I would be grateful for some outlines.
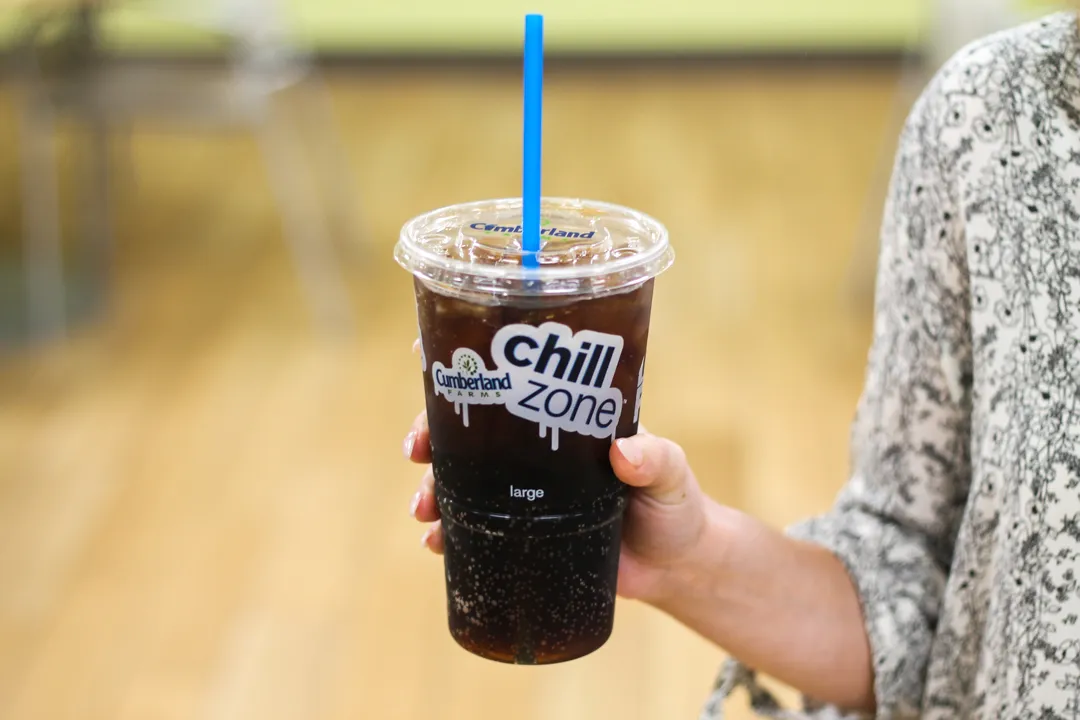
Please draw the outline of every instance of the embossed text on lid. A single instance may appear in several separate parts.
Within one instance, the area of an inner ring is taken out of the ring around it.
[[[541,206],[541,246],[538,269],[525,268],[522,263],[521,198],[477,202],[442,208],[415,218],[404,226],[394,254],[398,262],[422,279],[449,292],[503,296],[599,295],[629,289],[665,271],[674,260],[666,228],[655,219],[629,208],[594,201],[544,197]]]

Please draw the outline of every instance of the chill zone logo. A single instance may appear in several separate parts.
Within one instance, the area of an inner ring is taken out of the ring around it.
[[[479,354],[467,347],[454,351],[450,369],[437,361],[431,366],[435,392],[453,403],[465,426],[469,425],[468,406],[503,404],[511,414],[536,423],[541,437],[550,433],[552,450],[558,449],[559,430],[601,438],[614,437],[624,402],[621,391],[611,386],[623,347],[623,337],[590,331],[572,332],[569,327],[556,323],[546,323],[538,327],[518,324],[501,327],[492,340],[491,351],[496,367],[488,370]]]

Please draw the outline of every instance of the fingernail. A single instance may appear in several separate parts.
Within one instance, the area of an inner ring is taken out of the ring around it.
[[[427,547],[430,539],[434,531],[434,526],[430,526],[424,533],[421,539],[420,543],[421,547]]]
[[[638,443],[629,438],[625,438],[615,441],[620,452],[627,461],[634,467],[640,467],[643,461],[643,452]]]
[[[413,344],[412,347],[412,352],[415,353],[419,351],[421,347],[421,343],[420,339],[416,339]]]
[[[404,440],[403,447],[403,452],[406,459],[411,459],[412,454],[416,440],[416,432],[411,430]]]
[[[410,516],[415,517],[418,506],[421,499],[421,494],[418,490],[411,499],[409,513],[410,511]]]

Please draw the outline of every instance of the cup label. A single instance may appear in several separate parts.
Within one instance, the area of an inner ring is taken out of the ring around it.
[[[490,350],[496,368],[488,369],[478,353],[468,348],[459,348],[453,354],[450,368],[437,361],[431,365],[435,392],[453,403],[465,426],[469,425],[468,410],[470,405],[504,405],[511,414],[537,424],[540,437],[550,434],[552,450],[557,450],[559,430],[601,438],[614,438],[624,403],[621,391],[611,386],[623,349],[623,337],[586,330],[575,333],[567,326],[559,323],[545,323],[539,326],[516,324],[503,327],[494,335]]]

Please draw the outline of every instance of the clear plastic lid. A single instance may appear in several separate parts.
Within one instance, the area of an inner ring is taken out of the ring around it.
[[[602,295],[629,290],[666,270],[675,261],[665,226],[651,217],[629,208],[590,200],[543,198],[541,202],[541,247],[538,257],[539,269],[523,266],[521,198],[471,202],[432,211],[410,220],[403,228],[394,255],[399,264],[439,291],[494,303],[503,298]]]

